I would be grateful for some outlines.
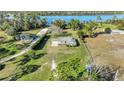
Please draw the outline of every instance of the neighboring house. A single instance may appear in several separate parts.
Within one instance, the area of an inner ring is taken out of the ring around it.
[[[28,34],[20,34],[20,40],[25,43],[29,43],[32,42],[33,38],[34,37]]]
[[[76,46],[77,44],[76,39],[75,39],[72,37],[59,37],[57,38],[52,40],[52,45],[51,46],[65,45],[70,46]]]

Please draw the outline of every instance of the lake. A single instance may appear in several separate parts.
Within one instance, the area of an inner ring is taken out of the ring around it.
[[[41,20],[42,18],[46,18],[47,19],[49,24],[51,24],[51,22],[57,19],[62,19],[66,21],[67,22],[72,19],[77,19],[83,22],[94,21],[96,20],[97,16],[101,16],[102,21],[106,21],[106,20],[114,18],[112,17],[115,16],[119,19],[124,18],[124,14],[114,14],[112,15],[89,15],[75,16],[40,16]]]

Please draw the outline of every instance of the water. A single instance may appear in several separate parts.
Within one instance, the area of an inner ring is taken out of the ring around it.
[[[82,16],[40,16],[41,20],[42,18],[46,18],[47,19],[49,24],[51,24],[51,22],[57,19],[62,19],[66,21],[67,22],[72,19],[77,19],[83,22],[94,21],[95,21],[98,15],[84,15]],[[112,17],[115,16],[119,19],[124,18],[124,14],[115,14],[111,15],[100,15],[100,16],[102,20],[100,21],[105,21],[109,19],[110,19],[114,18]]]
[[[100,16],[102,20],[100,21],[105,21],[109,19],[112,19],[114,15],[115,17],[116,15],[117,19],[119,19],[124,18],[124,14],[113,14],[109,15],[89,15],[75,16],[39,16],[37,17],[42,19],[43,18],[47,19],[49,25],[50,23],[51,25],[51,22],[57,19],[62,19],[66,21],[67,22],[72,19],[77,19],[83,22],[94,21],[96,20],[97,16]],[[10,17],[4,17],[7,19],[13,19],[13,16],[8,16]]]

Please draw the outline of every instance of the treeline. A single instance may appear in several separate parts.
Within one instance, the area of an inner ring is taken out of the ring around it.
[[[28,15],[26,12],[25,14],[17,13],[18,14],[11,15],[5,14],[1,14],[0,17],[0,30],[5,31],[6,31],[6,33],[12,36],[16,35],[18,32],[27,31],[31,29],[42,28],[46,27],[47,25],[47,21],[48,20],[44,19],[39,18],[36,14]]]
[[[10,13],[14,14],[23,13],[21,14],[26,13],[30,15],[33,14],[42,15],[40,16],[54,15],[54,16],[59,15],[98,15],[111,14],[124,14],[124,11],[1,11],[0,14],[6,14]]]

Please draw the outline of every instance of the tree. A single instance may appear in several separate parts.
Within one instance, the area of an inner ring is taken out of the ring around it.
[[[102,20],[101,16],[97,16],[96,19],[97,21],[101,21]]]
[[[68,24],[72,30],[73,28],[74,32],[75,30],[80,29],[80,27],[81,25],[79,20],[75,19],[71,19],[69,23]]]
[[[111,33],[112,29],[111,31],[111,28],[105,28],[105,32],[107,33]]]
[[[47,23],[47,19],[43,18],[44,19],[41,19],[42,26],[41,24],[42,27],[46,27],[48,22]]]
[[[5,21],[0,27],[2,31],[4,31],[10,27],[8,26],[10,26],[8,22]]]
[[[52,24],[63,29],[65,28],[66,24],[65,20],[58,19],[58,20],[53,21]]]
[[[117,16],[116,15],[112,17],[112,20],[117,20]]]
[[[11,36],[15,36],[17,33],[15,29],[13,28],[15,27],[10,26],[12,27],[9,27],[6,31],[7,34]]]
[[[82,39],[83,39],[86,34],[83,30],[79,30],[78,32],[77,30],[77,34],[81,40]]]

